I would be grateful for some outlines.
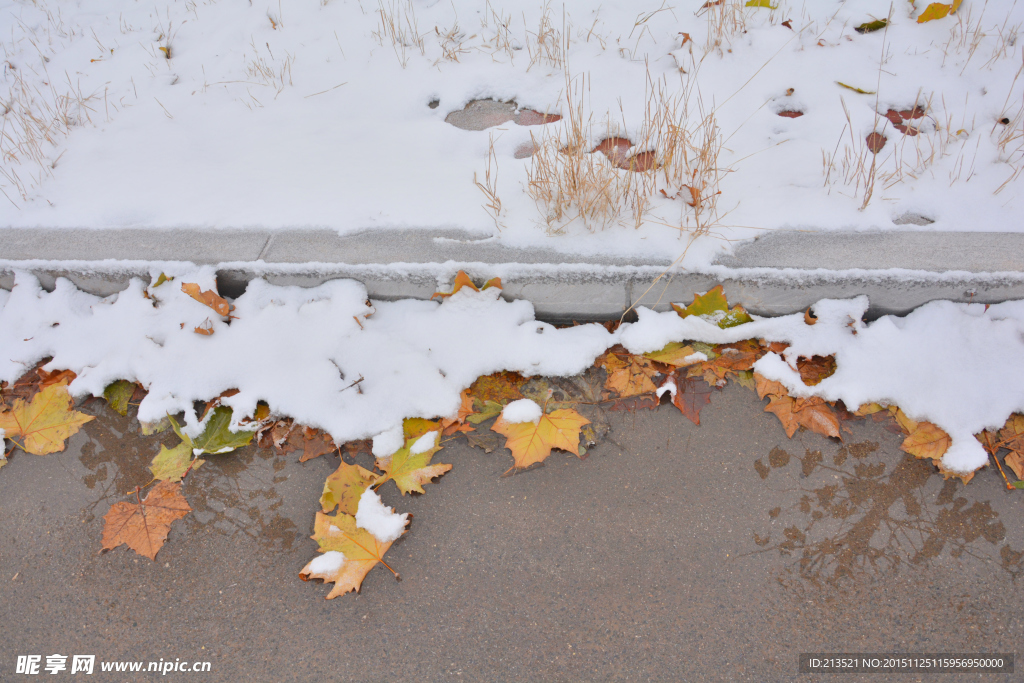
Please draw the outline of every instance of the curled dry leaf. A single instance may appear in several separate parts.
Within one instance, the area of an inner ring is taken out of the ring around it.
[[[182,283],[181,291],[188,295],[200,303],[207,306],[222,316],[227,317],[230,313],[231,308],[228,302],[214,291],[210,290],[203,291],[197,283]]]

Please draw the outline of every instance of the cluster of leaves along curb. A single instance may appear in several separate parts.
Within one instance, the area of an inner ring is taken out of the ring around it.
[[[850,411],[843,403],[790,396],[785,387],[754,372],[752,367],[765,353],[785,351],[787,345],[758,338],[726,344],[673,342],[658,351],[637,356],[616,345],[597,358],[593,366],[577,378],[529,378],[508,371],[482,376],[462,393],[461,407],[455,415],[433,420],[414,418],[404,420],[402,446],[391,455],[374,458],[369,440],[336,445],[326,433],[271,414],[264,402],[232,432],[232,410],[221,402],[236,391],[228,391],[206,403],[202,434],[193,438],[184,433],[173,415],[157,424],[142,424],[142,434],[175,435],[178,444],[163,444],[150,466],[153,479],[129,492],[105,514],[102,540],[104,552],[123,545],[153,560],[167,538],[172,523],[192,511],[182,492],[183,481],[211,456],[221,456],[256,441],[260,447],[297,454],[300,462],[330,454],[339,456],[339,467],[325,480],[312,537],[334,562],[318,563],[314,558],[299,574],[303,580],[318,579],[334,584],[328,598],[359,590],[365,575],[380,563],[399,577],[383,558],[394,540],[383,542],[359,525],[356,517],[363,494],[393,484],[401,495],[422,494],[453,466],[434,460],[447,443],[460,437],[488,453],[503,445],[513,457],[506,476],[540,466],[557,450],[582,459],[609,429],[602,411],[656,409],[666,400],[699,427],[702,411],[725,385],[732,381],[756,393],[790,438],[803,429],[842,441],[849,420],[882,420],[905,436],[901,449],[919,458],[932,460],[944,477],[958,476],[966,483],[973,477],[944,471],[940,460],[950,444],[950,437],[933,423],[913,421],[896,405],[867,404]],[[46,360],[11,385],[0,385],[0,427],[14,446],[0,458],[0,468],[15,448],[38,456],[64,450],[66,441],[94,417],[75,410],[67,387],[77,377],[69,370],[45,370]],[[1003,428],[976,435],[996,463],[1010,489],[1024,488],[1024,415],[1013,414]],[[685,306],[672,304],[679,317],[698,316],[725,329],[753,322],[742,306],[729,306],[720,285]],[[145,387],[122,379],[106,387],[103,396],[112,409],[123,415],[146,395]],[[814,386],[837,371],[836,358],[815,356],[796,360],[802,382]],[[234,308],[217,294],[183,282],[181,291],[226,317]],[[537,420],[512,424],[501,415],[508,404],[527,398],[540,408]],[[458,274],[452,292],[435,294],[442,299],[464,288],[481,291],[464,272]],[[496,278],[482,287],[502,287]],[[151,288],[171,281],[163,275]],[[805,324],[817,323],[808,310]]]

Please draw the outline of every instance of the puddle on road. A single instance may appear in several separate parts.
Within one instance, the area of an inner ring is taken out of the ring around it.
[[[756,475],[796,502],[767,511],[768,525],[752,534],[756,549],[747,555],[772,552],[793,560],[779,578],[781,583],[835,588],[846,580],[873,580],[894,576],[903,568],[923,566],[947,553],[950,558],[969,557],[998,564],[1015,579],[1023,567],[1024,552],[1014,551],[1006,541],[1006,528],[989,501],[977,501],[959,480],[941,480],[931,463],[903,453],[896,463],[872,441],[836,446],[835,452],[827,456],[819,450],[806,450],[802,456],[777,447],[753,464]]]
[[[284,471],[288,458],[273,450],[260,449],[252,445],[221,456],[206,456],[204,465],[187,477],[183,492],[194,511],[182,520],[189,532],[207,533],[211,531],[228,536],[244,534],[259,543],[265,550],[289,551],[297,539],[309,535],[301,532],[295,521],[282,512],[284,501],[276,486],[290,478]],[[148,466],[160,450],[160,443],[172,448],[179,440],[171,431],[149,436],[142,436],[132,408],[126,418],[111,410],[103,400],[87,400],[80,409],[99,418],[86,424],[83,429],[69,444],[68,453],[76,456],[85,470],[80,479],[90,491],[89,504],[81,510],[82,521],[89,522],[104,515],[113,503],[127,499],[127,494],[138,486],[145,486],[153,478]]]

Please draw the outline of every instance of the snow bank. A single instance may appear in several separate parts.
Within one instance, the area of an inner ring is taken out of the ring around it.
[[[897,405],[913,420],[933,422],[949,434],[953,442],[943,458],[943,465],[952,472],[969,473],[987,464],[987,454],[973,435],[986,429],[1001,428],[1012,413],[1024,410],[1024,301],[1014,301],[991,306],[940,301],[928,303],[904,317],[886,316],[866,325],[861,319],[869,304],[866,296],[847,300],[823,300],[811,307],[818,319],[815,325],[807,325],[802,314],[765,319],[723,330],[695,316],[681,318],[673,312],[659,314],[647,309],[639,309],[639,322],[622,330],[620,339],[629,351],[642,354],[662,348],[667,342],[690,340],[722,344],[754,337],[791,344],[782,354],[768,353],[754,365],[754,371],[783,384],[792,395],[802,397],[818,396],[830,401],[842,400],[850,410],[869,402]],[[838,370],[815,387],[804,385],[795,366],[798,357],[835,355]]]
[[[0,292],[0,380],[12,382],[44,357],[53,356],[48,369],[71,369],[79,376],[68,388],[74,396],[98,395],[118,378],[140,382],[149,392],[139,407],[139,420],[150,422],[184,411],[187,434],[196,435],[203,429],[192,406],[235,388],[239,392],[221,401],[233,409],[235,422],[254,413],[258,401],[267,401],[273,413],[328,432],[337,443],[374,437],[373,454],[385,458],[404,445],[403,419],[454,415],[461,405],[460,392],[481,375],[513,370],[526,375],[571,375],[583,371],[605,350],[618,342],[634,353],[654,352],[675,341],[726,343],[757,337],[791,344],[783,354],[767,353],[753,369],[783,384],[795,396],[842,400],[852,410],[869,401],[899,405],[911,419],[933,422],[952,436],[952,445],[942,460],[948,470],[966,473],[984,465],[987,456],[972,434],[1002,426],[1012,412],[1024,412],[1024,301],[992,305],[932,302],[904,317],[886,316],[869,324],[862,321],[868,299],[823,300],[812,306],[818,322],[808,326],[800,314],[755,321],[724,330],[700,318],[638,308],[638,322],[622,325],[614,335],[595,323],[560,329],[535,320],[530,302],[502,300],[494,287],[479,293],[466,288],[442,301],[367,302],[365,287],[352,280],[335,280],[314,288],[275,286],[256,279],[235,302],[230,320],[181,292],[182,282],[197,282],[204,290],[216,287],[212,268],[178,270],[175,280],[153,287],[134,279],[126,290],[104,299],[87,294],[60,278],[53,293],[43,291],[34,275],[19,272],[12,293]],[[835,355],[838,371],[814,387],[804,386],[795,367],[797,357]],[[539,417],[539,405],[517,400],[503,410],[507,422],[534,421]],[[430,450],[436,443],[429,435],[414,444],[413,451]],[[211,335],[196,334],[194,328],[212,329]]]

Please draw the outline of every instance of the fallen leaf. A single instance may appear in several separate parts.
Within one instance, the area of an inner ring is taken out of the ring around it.
[[[901,409],[896,406],[890,406],[889,409],[890,414],[894,417],[897,423],[904,432],[908,434],[915,432],[918,428],[919,423],[916,421],[908,417]]]
[[[161,481],[152,488],[144,500],[133,503],[123,501],[113,504],[104,517],[103,542],[103,550],[110,550],[126,543],[134,551],[153,560],[166,539],[172,522],[187,515],[192,510],[181,493],[181,484]]]
[[[335,452],[337,449],[332,438],[321,430],[308,428],[304,428],[303,443],[303,452],[298,461],[305,462],[325,454]]]
[[[159,454],[152,461],[150,468],[155,479],[171,482],[179,482],[190,469],[198,469],[203,463],[203,459],[194,459],[193,453],[190,443],[183,442],[170,450],[165,445],[161,445]]]
[[[63,381],[44,388],[28,402],[22,399],[16,399],[11,409],[0,414],[0,428],[5,431],[6,438],[13,440],[20,437],[23,442],[17,444],[29,453],[41,455],[62,451],[65,446],[65,440],[94,418],[74,410],[72,400],[67,391],[67,385]]]
[[[998,434],[1001,445],[1009,449],[1024,453],[1024,415],[1016,413],[1010,416],[1007,420],[1004,427],[999,430]]]
[[[577,455],[579,448],[580,429],[591,422],[573,409],[558,409],[549,414],[542,415],[538,422],[508,423],[500,416],[491,428],[495,432],[506,436],[505,447],[512,452],[515,468],[522,469],[545,460],[555,447]]]
[[[857,33],[865,34],[883,29],[889,24],[886,18],[864,23],[854,28]]]
[[[875,94],[875,91],[867,91],[857,87],[849,85],[839,81],[835,82],[842,87],[850,90],[860,94]]]
[[[123,416],[126,416],[129,402],[137,387],[135,383],[124,380],[118,380],[108,386],[104,389],[104,396],[111,408]]]
[[[832,409],[820,398],[814,397],[807,399],[795,399],[789,396],[769,395],[769,405],[765,407],[765,412],[771,412],[777,416],[785,429],[788,437],[792,438],[798,428],[802,426],[811,431],[826,436],[840,438],[839,421]]]
[[[689,419],[696,425],[700,425],[700,413],[702,408],[711,402],[711,395],[716,389],[704,383],[691,378],[684,377],[681,371],[674,375],[676,390],[672,398],[673,404]]]
[[[951,444],[951,440],[948,434],[931,422],[919,422],[902,443],[900,449],[919,458],[928,458],[939,461]]]
[[[465,287],[478,292],[493,287],[501,289],[502,285],[500,278],[496,277],[487,281],[482,287],[478,288],[464,271],[460,270],[455,277],[452,291],[447,293],[441,292],[435,292],[431,298],[446,298],[453,295]]]
[[[468,389],[469,395],[485,403],[491,401],[501,405],[523,398],[521,387],[526,383],[527,379],[518,373],[510,372],[501,372],[479,377]]]
[[[315,560],[307,564],[299,574],[302,580],[318,579],[335,584],[326,599],[331,599],[352,591],[359,591],[361,584],[368,572],[380,563],[397,575],[382,559],[392,542],[381,543],[366,530],[357,527],[354,516],[340,512],[333,517],[317,512],[313,538],[318,542],[321,552],[340,552],[344,557],[344,562],[328,571],[315,571],[312,567]]]
[[[633,412],[639,409],[655,409],[659,406],[659,401],[656,395],[652,393],[630,396],[629,397],[616,399],[610,406],[610,410],[617,411]]]
[[[793,20],[786,20],[782,22],[781,21],[781,25],[791,30],[793,30],[791,22]]]
[[[769,0],[748,0],[745,5],[747,7],[752,7],[767,8],[771,10],[774,10],[778,8],[778,5],[771,5]]]
[[[862,404],[855,412],[854,414],[860,416],[868,416],[886,410],[886,408],[877,403]]]
[[[917,23],[923,23],[943,18],[957,11],[963,0],[953,0],[952,4],[936,3],[930,3],[920,15],[917,19]]]
[[[40,389],[44,388],[51,385],[62,383],[68,384],[76,379],[77,376],[75,372],[66,369],[52,372],[47,372],[40,367],[37,371],[40,379],[38,385]]]
[[[1004,459],[1005,464],[1014,472],[1018,480],[1024,479],[1024,454],[1017,451],[1012,451],[1006,455]]]
[[[652,361],[678,367],[687,367],[703,361],[700,357],[694,357],[696,352],[692,346],[686,345],[680,342],[671,342],[661,350],[645,354],[644,357]]]
[[[254,431],[242,430],[235,432],[230,431],[230,425],[232,417],[232,410],[225,406],[217,406],[208,420],[203,432],[196,439],[191,439],[182,432],[177,422],[173,417],[169,417],[175,433],[184,441],[190,444],[194,450],[206,454],[219,454],[229,452],[250,443],[254,435]]]
[[[380,476],[358,465],[351,465],[342,461],[336,471],[327,477],[320,500],[323,512],[328,513],[338,507],[341,512],[353,515],[357,512],[360,498],[365,491],[380,480]]]
[[[407,439],[403,447],[387,458],[377,458],[377,465],[385,474],[376,485],[378,486],[389,480],[393,480],[403,495],[411,492],[424,493],[423,484],[430,483],[432,479],[442,475],[452,469],[452,465],[446,464],[430,464],[433,455],[442,448],[438,444],[429,449],[420,453],[412,453],[412,447],[424,434],[419,434]]]
[[[609,373],[604,387],[608,396],[615,396],[621,398],[654,392],[656,388],[652,378],[661,374],[652,361],[642,356],[636,356],[625,351],[617,352],[612,351],[604,354],[595,362]]]
[[[499,445],[498,435],[491,432],[481,433],[475,432],[467,435],[467,441],[472,446],[483,449],[485,453],[492,453]]]
[[[828,377],[834,374],[836,370],[836,362],[834,356],[814,356],[810,358],[803,357],[797,358],[797,366],[803,383],[808,386],[815,386]]]
[[[202,291],[199,285],[195,283],[182,283],[181,290],[188,295],[200,303],[207,306],[222,316],[227,317],[230,313],[230,304],[213,290]]]
[[[784,386],[780,382],[773,380],[769,380],[755,371],[754,376],[755,386],[759,399],[763,399],[767,395],[788,396],[788,392]]]
[[[695,295],[693,303],[685,308],[673,303],[672,308],[683,318],[692,315],[696,315],[724,329],[753,321],[742,306],[736,305],[730,311],[722,285],[718,285],[711,290],[701,295]]]

